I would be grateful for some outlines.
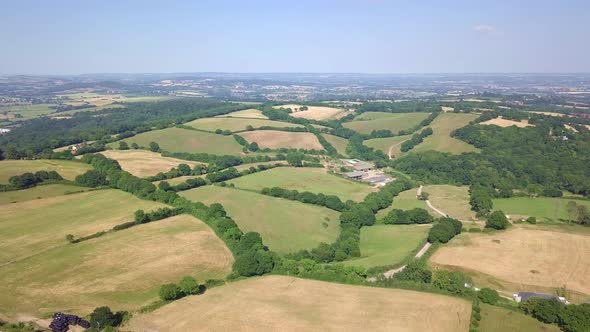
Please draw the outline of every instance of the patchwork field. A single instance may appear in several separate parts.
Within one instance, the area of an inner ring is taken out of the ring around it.
[[[423,186],[423,191],[429,193],[429,200],[434,207],[446,213],[450,216],[457,219],[466,221],[475,220],[475,212],[471,210],[471,207],[469,203],[470,198],[467,186],[437,185]]]
[[[160,172],[166,172],[182,163],[186,164],[192,167],[200,163],[162,156],[158,153],[144,150],[107,150],[100,153],[111,159],[117,160],[122,168],[124,170],[136,176],[141,177],[153,176]]]
[[[487,275],[502,281],[510,282],[516,289],[509,289],[513,291],[530,291],[533,286],[555,288],[566,286],[568,290],[590,295],[590,281],[587,277],[590,272],[590,258],[587,254],[590,250],[590,236],[556,231],[548,231],[514,226],[505,232],[488,234],[482,233],[475,234],[463,233],[449,244],[438,249],[431,258],[431,262],[437,265],[454,267]]]
[[[228,114],[217,116],[218,117],[224,117],[241,118],[262,119],[268,119],[260,110],[254,109],[246,109],[248,110],[244,110],[233,112]]]
[[[344,262],[347,265],[354,265],[369,268],[377,266],[393,265],[399,263],[425,242],[430,228],[429,225],[422,226],[414,225],[375,225],[370,227],[363,227],[361,230],[361,240],[360,244],[361,254],[360,258]]]
[[[479,330],[483,332],[498,332],[515,331],[538,332],[557,332],[561,331],[558,326],[543,323],[532,317],[515,311],[511,311],[500,307],[485,304],[481,304],[481,319],[479,327]]]
[[[429,115],[429,113],[420,112],[406,113],[367,112],[357,116],[353,121],[342,124],[345,127],[351,129],[363,134],[369,134],[374,130],[388,129],[395,133],[400,131],[409,129],[417,125]]]
[[[140,146],[148,147],[151,141],[158,143],[162,149],[171,152],[189,152],[194,153],[201,152],[222,155],[237,155],[242,153],[242,148],[235,140],[232,136],[225,136],[192,130],[177,128],[167,128],[165,129],[146,132],[124,140],[130,145],[135,142]],[[109,144],[114,148],[118,148],[118,142]]]
[[[261,119],[232,118],[226,117],[217,117],[215,118],[205,118],[186,123],[186,125],[202,130],[214,132],[218,129],[227,130],[234,132],[246,130],[248,126],[252,126],[254,128],[258,128],[266,126],[282,128],[291,127],[304,127],[301,125],[276,121]]]
[[[340,113],[346,111],[343,109],[335,108],[331,107],[319,106],[307,106],[309,110],[301,111],[297,110],[304,105],[290,104],[286,105],[276,106],[273,108],[289,108],[293,111],[290,115],[297,118],[303,118],[313,120],[324,120],[335,116]]]
[[[68,180],[74,180],[76,176],[84,173],[93,168],[89,165],[81,162],[64,160],[5,160],[0,162],[0,183],[8,183],[9,178],[16,175],[20,175],[26,172],[30,172],[34,173],[41,170],[50,171],[56,171],[63,177]]]
[[[374,149],[383,151],[387,155],[391,158],[395,158],[401,154],[401,147],[402,143],[411,138],[411,135],[406,135],[402,136],[398,136],[385,138],[380,138],[365,140],[363,144]]]
[[[590,208],[590,201],[580,200],[571,200],[563,198],[556,198],[538,197],[534,198],[528,197],[511,197],[513,198],[497,199],[493,199],[493,206],[495,210],[502,210],[504,213],[509,215],[512,219],[525,218],[532,215],[541,221],[549,221],[568,220],[572,218],[567,208],[568,202],[572,201],[579,205],[584,205]]]
[[[41,185],[31,188],[22,190],[14,191],[0,192],[0,205],[3,204],[13,203],[38,199],[53,197],[88,190],[89,188],[74,185],[58,184],[50,184],[48,185]]]
[[[513,120],[503,119],[500,115],[500,117],[483,122],[479,123],[482,125],[495,125],[501,127],[505,127],[516,126],[521,128],[531,126],[533,126],[528,123],[528,120],[515,121]]]
[[[346,148],[348,144],[348,140],[347,139],[332,135],[328,134],[322,134],[323,137],[336,149],[339,154],[343,155],[347,155],[346,152]]]
[[[395,197],[391,206],[385,209],[380,210],[377,214],[377,218],[382,218],[386,216],[388,212],[394,209],[409,210],[416,208],[422,208],[428,211],[433,217],[435,214],[432,210],[428,208],[424,201],[416,199],[416,195],[417,191],[415,188],[401,192],[398,196]]]
[[[34,104],[29,105],[25,105],[5,106],[0,107],[0,120],[21,121],[30,119],[45,115],[54,112],[55,110],[50,108],[51,104]]]
[[[64,310],[68,312],[83,315],[90,313],[98,304],[110,306],[114,310],[134,310],[157,299],[157,291],[162,284],[177,281],[185,275],[193,275],[200,283],[210,278],[223,278],[230,272],[233,259],[231,253],[207,225],[191,216],[180,215],[171,218],[113,233],[73,245],[65,244],[16,263],[0,267],[0,301],[0,310],[9,315],[30,315],[38,317]]]
[[[275,149],[284,148],[316,150],[322,150],[323,148],[315,135],[307,132],[290,132],[271,130],[260,130],[258,131],[250,131],[238,134],[250,142],[256,142],[260,148],[266,148]]]
[[[273,250],[283,254],[293,252],[302,249],[312,249],[322,242],[330,243],[334,242],[339,232],[339,213],[329,209],[313,205],[266,196],[243,190],[226,188],[215,186],[206,186],[181,192],[180,195],[194,201],[199,201],[206,204],[221,203],[243,232],[255,231],[260,233],[265,244]]]
[[[208,331],[374,331],[402,331],[415,332],[430,331],[435,332],[468,331],[471,307],[469,302],[456,298],[412,291],[354,286],[280,276],[268,276],[239,281],[215,288],[200,296],[192,296],[176,301],[149,314],[134,316],[125,329],[136,331],[188,331],[197,328]]]
[[[0,265],[42,252],[53,247],[66,243],[65,236],[70,233],[77,237],[89,235],[99,231],[107,230],[118,224],[133,220],[135,210],[140,209],[149,211],[166,205],[150,201],[141,200],[130,194],[117,190],[99,190],[75,194],[21,202],[12,204],[4,204],[0,210]]]
[[[425,139],[422,143],[416,146],[411,152],[418,152],[430,150],[434,150],[444,152],[448,152],[454,154],[459,154],[465,152],[476,152],[478,149],[467,143],[457,139],[450,137],[451,132],[459,128],[466,126],[471,121],[478,117],[478,115],[474,114],[446,113],[441,114],[432,122],[430,126],[433,130],[433,134]]]

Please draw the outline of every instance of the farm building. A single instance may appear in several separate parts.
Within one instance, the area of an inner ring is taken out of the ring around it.
[[[367,175],[367,173],[363,171],[352,171],[354,172],[350,172],[343,174],[347,177],[351,179],[357,180],[361,180],[363,177]]]
[[[560,302],[565,304],[569,304],[569,302],[566,298],[557,296],[555,295],[538,293],[530,292],[520,292],[516,294],[513,294],[513,299],[517,302],[525,302],[531,298],[553,299],[553,298],[558,300]]]
[[[380,175],[378,176],[374,176],[363,179],[362,181],[365,182],[372,184],[379,185],[383,186],[389,182],[393,181],[394,180],[390,177],[385,175]]]
[[[341,160],[346,166],[354,168],[355,171],[365,171],[365,172],[373,169],[374,168],[374,164],[369,162],[362,161],[357,159],[341,159]]]

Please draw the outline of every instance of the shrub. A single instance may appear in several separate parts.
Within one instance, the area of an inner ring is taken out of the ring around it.
[[[162,285],[159,291],[159,295],[161,299],[165,301],[169,301],[177,299],[183,295],[181,294],[183,294],[181,290],[177,285],[173,283]]]
[[[498,230],[502,230],[507,228],[509,224],[508,220],[505,215],[502,211],[498,210],[491,213],[486,223],[486,227]]]
[[[430,283],[432,279],[432,272],[429,270],[424,262],[418,260],[414,260],[409,263],[406,266],[403,270],[394,275],[394,278],[398,280],[404,280],[417,282],[422,283]]]
[[[96,187],[106,185],[108,184],[106,177],[103,173],[95,170],[90,170],[85,173],[80,175],[75,178],[75,182],[81,185],[89,187]]]
[[[200,286],[197,281],[196,279],[191,276],[185,276],[179,283],[179,287],[181,291],[184,295],[192,295],[199,294],[200,292]]]
[[[487,288],[483,288],[477,294],[479,299],[483,302],[489,304],[495,304],[499,299],[499,295],[497,291],[493,289]]]
[[[537,222],[536,217],[530,216],[532,217],[528,217],[526,220],[527,223],[532,224],[536,224]]]
[[[104,306],[102,307],[97,307],[90,315],[90,321],[91,327],[98,329],[96,330],[101,330],[106,327],[113,327],[117,326],[121,324],[124,312],[113,313],[109,307]]]

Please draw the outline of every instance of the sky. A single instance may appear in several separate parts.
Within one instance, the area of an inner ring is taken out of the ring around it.
[[[422,73],[523,73],[590,72],[590,0],[494,0],[399,0],[258,0],[165,1],[89,0],[62,1],[0,0],[0,74],[156,73],[191,72]]]

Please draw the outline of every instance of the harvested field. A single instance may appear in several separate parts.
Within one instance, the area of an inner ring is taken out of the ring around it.
[[[264,148],[277,149],[282,148],[323,150],[322,146],[314,134],[305,132],[290,132],[271,130],[261,130],[257,131],[251,131],[238,134],[244,138],[249,142],[256,142],[260,148]]]
[[[363,144],[374,149],[383,151],[385,154],[395,158],[401,154],[401,147],[402,143],[411,138],[411,135],[405,135],[403,136],[399,136],[384,138],[380,138],[365,140]]]
[[[105,235],[101,237],[76,244],[66,244],[13,264],[0,267],[0,293],[4,295],[0,297],[0,311],[9,315],[26,314],[39,317],[63,310],[80,315],[88,315],[98,304],[110,306],[114,310],[135,310],[158,299],[157,291],[162,284],[176,282],[186,275],[192,275],[201,283],[210,278],[223,278],[230,272],[233,259],[231,253],[207,225],[191,216],[180,215],[166,219]]]
[[[423,142],[410,151],[409,153],[433,150],[443,152],[448,152],[454,154],[459,154],[465,152],[477,152],[479,150],[473,146],[463,141],[451,137],[450,135],[452,131],[465,126],[471,121],[479,116],[475,114],[447,113],[442,113],[431,123],[430,127],[433,129],[433,133],[430,137],[425,138]]]
[[[123,328],[135,331],[189,331],[197,328],[208,331],[402,331],[415,332],[430,331],[434,332],[467,331],[469,327],[471,304],[467,301],[456,298],[413,291],[346,285],[282,276],[269,276],[244,280],[210,290],[202,296],[192,296],[172,303],[149,314],[136,316]]]
[[[445,112],[450,112],[454,111],[454,107],[445,106],[441,106],[442,111]]]
[[[249,109],[238,111],[233,112],[228,114],[216,116],[217,117],[222,117],[239,118],[260,119],[268,119],[260,110],[251,108],[253,109]]]
[[[26,172],[30,172],[34,173],[38,171],[56,171],[63,177],[68,180],[74,180],[76,176],[84,173],[92,168],[91,166],[85,163],[76,161],[60,160],[8,160],[0,161],[0,183],[8,183],[9,178],[16,175],[20,175]]]
[[[317,106],[307,106],[309,110],[301,111],[297,110],[304,105],[290,104],[284,105],[276,106],[273,108],[289,108],[293,111],[290,115],[297,118],[303,118],[313,120],[324,120],[332,117],[340,113],[346,111],[343,109],[335,108],[331,107]]]
[[[0,205],[3,204],[13,203],[32,200],[45,198],[65,195],[66,194],[79,192],[88,190],[89,188],[74,185],[58,184],[50,184],[48,185],[42,185],[27,189],[14,191],[0,192]]]
[[[500,280],[512,283],[518,289],[509,289],[513,291],[530,291],[532,286],[556,288],[566,285],[568,290],[579,292],[590,295],[590,281],[587,277],[590,272],[590,258],[587,254],[590,250],[590,236],[556,231],[548,231],[514,226],[513,228],[506,231],[488,234],[482,233],[477,234],[463,233],[449,244],[440,248],[431,258],[431,262],[437,265],[455,267],[491,276]]]
[[[322,242],[331,243],[335,241],[339,231],[339,213],[329,209],[317,206],[263,195],[243,190],[226,188],[215,186],[207,186],[181,192],[180,195],[196,202],[200,201],[206,204],[221,203],[243,232],[255,231],[260,233],[265,244],[273,250],[283,254],[294,252],[301,249],[309,249],[314,248]]]
[[[517,311],[512,311],[496,306],[485,304],[481,304],[481,319],[479,327],[479,330],[483,332],[498,332],[515,331],[538,332],[557,332],[562,331],[555,325],[545,324],[530,316],[528,316]]]
[[[202,130],[213,132],[219,129],[232,131],[230,132],[245,131],[249,125],[255,128],[259,128],[265,126],[281,128],[304,127],[301,125],[276,121],[261,119],[230,118],[228,117],[217,117],[215,118],[202,118],[185,124],[187,125]]]
[[[366,112],[358,116],[353,121],[342,124],[343,126],[363,134],[369,134],[374,130],[390,130],[394,133],[397,133],[402,130],[407,130],[412,128],[417,125],[429,115],[429,113],[422,112],[404,113],[370,112]]]
[[[323,137],[336,149],[339,154],[346,156],[346,148],[348,144],[348,140],[344,138],[328,134],[322,134]]]
[[[525,218],[529,216],[534,216],[540,221],[553,221],[574,219],[567,209],[568,202],[572,201],[579,205],[584,205],[590,208],[590,201],[582,200],[573,200],[565,198],[533,197],[511,197],[513,198],[498,199],[494,199],[493,202],[494,209],[502,211],[512,217],[519,218]]]
[[[505,127],[516,126],[520,128],[531,126],[533,126],[528,123],[528,120],[515,121],[513,120],[503,119],[500,115],[500,117],[483,122],[479,123],[482,125],[494,125],[505,128]]]
[[[161,172],[166,172],[182,163],[186,164],[192,167],[200,163],[162,156],[158,153],[144,150],[107,150],[100,153],[107,157],[118,161],[122,168],[126,171],[136,176],[141,177],[153,176]]]

